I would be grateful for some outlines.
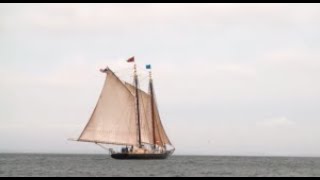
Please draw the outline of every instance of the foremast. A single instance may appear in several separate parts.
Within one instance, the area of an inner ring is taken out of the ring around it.
[[[140,107],[139,90],[139,81],[137,71],[137,66],[138,65],[134,64],[134,80],[135,86],[136,90],[135,88],[136,93],[135,91],[136,97],[135,95],[136,101],[136,106],[137,120],[137,124],[138,140],[138,147],[141,148],[142,148],[141,131],[141,122]]]

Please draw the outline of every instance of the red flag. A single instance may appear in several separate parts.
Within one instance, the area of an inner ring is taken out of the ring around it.
[[[135,61],[134,57],[132,57],[128,59],[127,62],[130,63],[135,62]]]

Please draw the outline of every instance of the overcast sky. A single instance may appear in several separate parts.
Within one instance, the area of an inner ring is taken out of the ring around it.
[[[98,70],[108,65],[116,71],[132,67],[124,61],[134,55],[141,68],[147,63],[153,64],[155,86],[162,120],[169,136],[177,149],[176,154],[225,155],[272,155],[295,156],[320,156],[320,4],[314,4],[74,4],[0,4],[0,152],[92,153],[105,153],[94,144],[70,142],[67,138],[76,138],[85,126],[95,106],[105,78]]]

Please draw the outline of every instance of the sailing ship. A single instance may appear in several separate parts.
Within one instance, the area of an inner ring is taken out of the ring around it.
[[[145,67],[149,70],[149,91],[148,93],[139,88],[139,79],[137,71],[137,66],[133,57],[126,61],[129,62],[134,63],[133,72],[134,82],[133,84],[123,81],[108,67],[99,71],[106,74],[106,80],[97,104],[89,121],[77,141],[84,142],[91,142],[104,147],[103,145],[114,145],[122,147],[118,152],[112,149],[108,149],[113,159],[165,159],[174,153],[175,149],[169,139],[161,122],[160,115],[156,101],[150,64]]]

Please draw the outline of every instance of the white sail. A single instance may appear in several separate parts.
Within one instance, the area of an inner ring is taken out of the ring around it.
[[[164,128],[162,124],[159,112],[157,105],[156,100],[154,100],[154,120],[156,125],[154,126],[156,127],[155,132],[155,144],[160,145],[158,146],[163,146],[167,144],[169,145],[173,145],[172,144],[166,133]]]
[[[153,133],[152,128],[151,108],[151,99],[150,95],[143,91],[139,89],[138,92],[139,92],[140,106],[140,114],[141,134],[141,142],[144,143],[149,144],[153,144],[154,142],[152,134]],[[124,83],[131,92],[133,96],[136,96],[136,88],[132,85],[128,83]]]
[[[166,144],[171,145],[171,143],[165,131],[161,121],[159,112],[155,99],[154,102],[154,117],[152,117],[151,104],[151,96],[147,93],[139,89],[139,97],[141,101],[140,105],[141,119],[140,118],[141,124],[141,141],[144,143],[151,144],[155,144],[160,146],[164,146]],[[134,97],[136,93],[135,87],[128,83],[124,83],[131,92]],[[155,124],[155,130],[153,127],[153,121]],[[155,139],[154,137],[155,134]]]
[[[137,121],[136,116],[135,102],[135,98],[128,89],[118,78],[111,70],[107,70],[107,76],[106,81],[102,91],[101,95],[91,118],[78,140],[80,141],[102,143],[124,145],[137,145],[138,143]]]

